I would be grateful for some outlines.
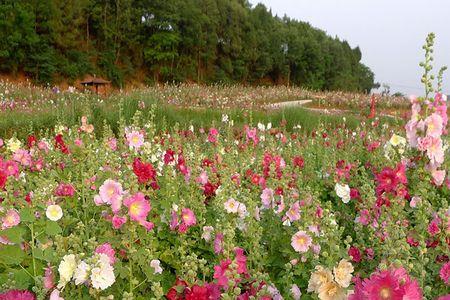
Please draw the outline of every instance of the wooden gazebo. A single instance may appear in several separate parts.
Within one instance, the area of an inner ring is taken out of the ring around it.
[[[98,95],[99,93],[99,87],[103,88],[105,93],[105,87],[109,85],[110,83],[110,81],[104,80],[106,79],[95,77],[91,77],[79,83],[85,87],[89,87],[91,90],[95,89],[95,91]]]

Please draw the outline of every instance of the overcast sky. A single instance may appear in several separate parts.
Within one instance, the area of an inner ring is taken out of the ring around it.
[[[308,22],[313,26],[322,29],[332,36],[347,40],[352,47],[360,46],[362,54],[362,61],[371,68],[375,74],[377,82],[390,84],[392,92],[400,91],[406,94],[412,94],[419,95],[423,94],[423,88],[420,82],[422,71],[418,65],[424,56],[422,49],[427,33],[432,32],[436,33],[435,48],[435,62],[434,69],[436,73],[442,65],[450,66],[450,0],[250,0],[251,4],[262,3],[272,9],[272,13],[281,17],[285,14],[289,17]],[[444,78],[444,90],[448,95],[450,92],[450,74],[448,70]]]

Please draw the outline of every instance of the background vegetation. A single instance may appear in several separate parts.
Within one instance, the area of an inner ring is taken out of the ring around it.
[[[64,79],[71,82],[90,73],[109,78],[117,86],[122,87],[126,80],[138,80],[146,83],[195,81],[201,83],[222,82],[226,83],[267,84],[279,83],[300,85],[307,88],[322,90],[368,91],[373,86],[374,76],[370,69],[361,62],[361,50],[357,47],[352,49],[347,42],[330,36],[306,23],[284,17],[276,17],[261,4],[252,7],[247,0],[53,0],[2,0],[0,7],[0,72],[16,74],[22,72],[41,83],[49,83]]]

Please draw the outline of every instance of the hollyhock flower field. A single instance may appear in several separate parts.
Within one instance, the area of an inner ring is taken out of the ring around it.
[[[163,131],[156,131],[155,118],[143,119],[138,110],[131,125],[119,120],[119,132],[113,133],[109,127],[95,128],[85,115],[74,128],[60,124],[53,130],[21,140],[14,137],[0,142],[0,299],[317,299],[328,300],[351,299],[449,299],[450,279],[450,200],[448,119],[446,96],[437,93],[432,100],[411,97],[411,117],[404,127],[392,127],[375,119],[351,131],[344,123],[336,128],[322,126],[309,133],[296,129],[289,131],[281,124],[250,124],[237,128],[228,116],[207,128],[173,128]]]

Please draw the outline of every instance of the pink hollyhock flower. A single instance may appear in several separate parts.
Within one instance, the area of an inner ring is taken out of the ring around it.
[[[16,226],[20,223],[20,216],[16,210],[14,209],[9,209],[3,217],[2,220],[2,230]]]
[[[208,181],[208,176],[206,172],[207,171],[202,171],[198,177],[196,178],[196,182],[202,185],[205,185]]]
[[[0,299],[3,300],[34,300],[36,299],[35,295],[31,292],[27,290],[19,290],[15,289],[17,290],[10,290],[6,292],[0,294]]]
[[[188,227],[192,226],[196,224],[196,218],[194,213],[191,209],[187,208],[183,208],[181,214],[181,218],[183,223]]]
[[[370,222],[370,214],[368,210],[366,209],[364,209],[360,211],[360,215],[355,219],[355,221],[363,225],[368,225]]]
[[[50,295],[49,300],[64,300],[64,298],[60,297],[60,291],[58,289],[54,289]]]
[[[95,253],[102,253],[108,256],[109,260],[109,262],[112,266],[116,261],[115,255],[115,251],[109,243],[104,243],[104,244],[97,246],[96,250],[95,248]]]
[[[142,133],[134,130],[130,132],[126,132],[126,139],[130,148],[130,149],[139,150],[139,149],[144,143],[144,137]]]
[[[151,209],[151,206],[148,200],[145,199],[145,195],[143,193],[139,192],[124,200],[124,205],[129,209],[128,214],[130,217],[130,219],[139,222],[146,221],[147,216]]]
[[[274,200],[274,192],[273,190],[269,188],[265,188],[262,192],[261,196],[260,197],[262,201],[262,203],[265,208],[269,208]]]
[[[173,230],[175,230],[178,225],[179,225],[179,221],[177,213],[174,209],[171,213],[170,229]]]
[[[126,223],[127,219],[126,217],[121,217],[117,215],[114,215],[112,218],[112,224],[114,229],[119,229]]]
[[[418,145],[417,126],[417,120],[411,119],[405,126],[406,131],[406,135],[408,142],[412,148],[416,148]]]
[[[216,143],[217,141],[217,137],[219,133],[217,129],[215,128],[210,128],[208,136],[208,142],[212,143]]]
[[[441,186],[443,183],[445,178],[446,172],[445,170],[432,170],[431,174],[433,178],[433,182],[438,186]]]
[[[355,246],[351,246],[348,251],[348,255],[351,256],[353,262],[359,263],[361,260],[361,254],[360,250],[356,247]]]
[[[439,273],[440,277],[446,285],[450,285],[450,262],[446,262],[441,268]]]
[[[99,193],[100,197],[103,202],[103,203],[110,204],[113,212],[116,213],[119,211],[122,204],[122,199],[123,191],[122,187],[120,183],[110,179],[107,179],[102,185],[99,189]]]
[[[312,240],[310,236],[304,231],[299,231],[293,235],[291,239],[291,245],[297,253],[298,252],[303,253],[307,252],[310,247],[312,243]]]
[[[247,269],[246,265],[247,259],[242,248],[236,247],[238,248],[235,248],[236,261],[237,265],[237,273],[240,274],[245,274],[248,272]]]
[[[227,260],[222,260],[218,266],[214,266],[214,273],[213,278],[217,279],[217,285],[223,288],[227,289],[228,287],[228,279],[226,275],[226,272],[229,268],[232,262],[231,259],[225,259]]]
[[[426,134],[431,137],[438,138],[441,136],[443,129],[443,122],[442,118],[439,114],[435,113],[433,113],[425,119],[425,123],[427,127],[427,130]]]
[[[222,253],[223,250],[223,246],[222,246],[224,235],[222,233],[218,233],[215,235],[214,244],[214,250],[215,254],[218,254]]]
[[[437,300],[450,300],[450,294],[442,296],[441,295],[438,299],[437,297]]]
[[[300,219],[300,205],[298,201],[295,202],[295,203],[291,205],[290,209],[286,212],[286,215],[289,219],[292,222]]]
[[[257,130],[256,128],[250,129],[247,125],[245,126],[247,142],[249,139],[250,141],[251,139],[256,146],[259,142],[259,139],[257,135]]]
[[[432,138],[430,139],[431,143],[427,148],[427,155],[433,165],[437,166],[441,165],[444,161],[444,152],[442,144],[442,140],[439,138]]]
[[[109,148],[113,151],[116,151],[117,149],[117,139],[113,138],[109,138],[111,139],[108,139],[107,144]]]
[[[52,269],[50,265],[48,265],[45,269],[43,280],[43,284],[45,289],[49,290],[53,288],[55,286],[54,279],[54,274]]]
[[[428,233],[432,236],[434,236],[439,233],[440,233],[441,230],[440,230],[439,226],[441,222],[440,218],[434,218],[429,224],[427,229]]]
[[[14,153],[13,158],[14,160],[24,166],[30,166],[31,164],[31,156],[29,152],[29,151],[23,149],[19,149]]]
[[[359,279],[356,279],[354,294],[349,297],[349,300],[381,300],[385,299],[412,300],[420,300],[423,298],[422,293],[417,281],[411,279],[403,268],[394,269],[375,272],[368,278],[361,282]]]
[[[19,173],[19,166],[17,162],[10,160],[9,161],[5,161],[3,164],[3,170],[4,172],[7,176],[11,176],[18,177]]]
[[[60,183],[56,189],[55,191],[55,195],[61,197],[72,197],[75,193],[75,188],[70,184]]]

